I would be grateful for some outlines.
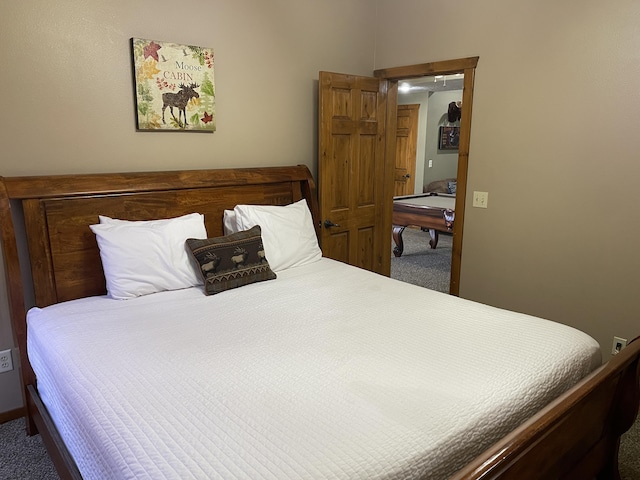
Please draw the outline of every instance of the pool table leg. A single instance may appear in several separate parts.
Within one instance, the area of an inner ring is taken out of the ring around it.
[[[433,229],[428,229],[431,238],[429,242],[431,249],[435,249],[438,243],[439,237],[439,233],[437,230]],[[427,231],[427,229],[423,228],[422,231]]]
[[[393,250],[395,257],[399,257],[402,255],[404,247],[402,237],[403,230],[407,227],[401,226],[393,225],[392,232],[393,239],[396,245]]]

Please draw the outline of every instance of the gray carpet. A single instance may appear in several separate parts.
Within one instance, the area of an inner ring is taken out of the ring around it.
[[[0,479],[5,480],[58,480],[59,478],[52,463],[45,450],[40,435],[29,437],[26,434],[24,418],[0,424]]]
[[[619,455],[619,467],[622,480],[640,480],[640,415],[630,430],[622,436]]]
[[[442,292],[449,293],[452,246],[452,235],[440,234],[436,250],[429,247],[430,234],[417,229],[406,227],[403,233],[404,252],[401,257],[395,257],[392,253],[391,268],[391,278]],[[392,248],[396,245],[392,239]]]

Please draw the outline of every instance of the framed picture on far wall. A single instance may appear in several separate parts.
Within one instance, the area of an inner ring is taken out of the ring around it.
[[[439,137],[439,149],[444,150],[457,150],[459,146],[459,131],[460,127],[454,126],[440,126]]]

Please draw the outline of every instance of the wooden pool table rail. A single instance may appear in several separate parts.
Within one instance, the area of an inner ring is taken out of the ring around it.
[[[418,226],[424,231],[428,231],[430,235],[430,239],[429,244],[432,249],[436,248],[439,238],[439,231],[453,233],[453,228],[455,216],[455,211],[451,209],[415,204],[394,202],[393,206],[392,221],[392,233],[395,246],[393,252],[396,257],[400,257],[403,253],[404,247],[402,236],[404,229],[408,226]]]

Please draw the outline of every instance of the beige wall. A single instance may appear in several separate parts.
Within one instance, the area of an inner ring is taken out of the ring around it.
[[[130,171],[306,164],[315,171],[317,143],[316,98],[318,71],[325,70],[370,75],[373,69],[375,8],[369,0],[211,0],[205,1],[136,0],[48,1],[30,0],[22,2],[0,1],[0,89],[3,98],[0,119],[0,175]],[[134,37],[214,47],[218,130],[213,134],[136,132],[129,41]],[[21,400],[17,372],[0,374],[0,412],[19,408]],[[6,306],[4,278],[0,275],[0,350],[14,346]]]
[[[427,135],[425,163],[427,167],[424,172],[423,184],[426,185],[433,181],[457,177],[458,150],[439,150],[440,125],[446,122],[446,115],[448,108],[450,102],[462,101],[463,90],[446,91],[434,92],[429,99],[429,111],[430,113],[427,124]],[[428,169],[428,162],[431,158],[433,167]],[[445,117],[444,122],[440,121]],[[456,122],[457,127],[460,122]]]
[[[463,297],[556,320],[579,328],[594,336],[603,346],[606,360],[614,335],[631,338],[640,334],[640,313],[637,277],[640,270],[640,187],[640,94],[640,3],[634,0],[557,2],[552,0],[517,2],[506,0],[439,2],[428,0],[379,0],[376,68],[382,68],[479,55],[474,95],[466,218],[464,230],[460,292]],[[470,208],[472,190],[489,191],[488,209]]]
[[[403,94],[399,91],[398,98],[398,105],[411,104],[416,104],[420,106],[419,113],[414,190],[414,194],[422,194],[425,186],[432,181],[456,177],[458,152],[442,151],[438,149],[439,133],[439,127],[442,117],[446,115],[449,102],[462,100],[462,90],[431,92],[426,91]],[[430,158],[432,162],[432,168],[428,167]]]
[[[0,164],[2,175],[227,167],[305,163],[312,167],[316,153],[315,92],[319,69],[372,73],[374,29],[360,26],[375,21],[375,11],[366,0],[341,1],[243,0],[226,1],[118,0],[60,0],[55,2],[31,0],[24,2],[0,2],[0,18],[3,103],[0,130],[3,140],[3,157]],[[137,37],[214,47],[218,129],[215,135],[135,132],[129,38]]]

